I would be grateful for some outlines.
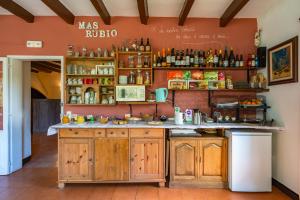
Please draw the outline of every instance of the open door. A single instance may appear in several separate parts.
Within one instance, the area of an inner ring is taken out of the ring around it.
[[[8,92],[8,67],[7,58],[3,57],[0,57],[0,175],[6,175],[10,173],[9,164],[9,142],[8,123]]]
[[[13,59],[9,59],[8,62],[8,116],[9,114],[8,121],[9,147],[10,157],[9,155],[10,161],[10,173],[18,170],[22,168],[23,148],[23,89],[23,62],[19,60]]]

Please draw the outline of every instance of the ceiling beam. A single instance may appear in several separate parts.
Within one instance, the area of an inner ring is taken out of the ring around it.
[[[46,5],[54,12],[60,17],[67,23],[73,25],[74,23],[75,17],[70,10],[69,10],[58,0],[42,0],[42,2]]]
[[[32,68],[31,68],[31,72],[36,73],[40,72],[36,69]]]
[[[29,23],[33,23],[34,21],[34,17],[33,15],[18,4],[11,0],[0,0],[0,6],[17,16],[21,18]]]
[[[60,70],[61,68],[61,66],[59,65],[53,64],[47,61],[33,61],[36,62],[38,64],[48,67],[49,67]]]
[[[248,2],[250,0],[233,0],[229,7],[226,10],[222,16],[220,20],[220,27],[225,27],[234,17]]]
[[[147,25],[149,17],[148,8],[148,4],[147,0],[137,0],[138,7],[140,18],[141,23],[145,25]]]
[[[34,64],[32,62],[31,67],[32,69],[47,73],[51,73],[52,71],[46,68],[36,64]]]
[[[50,64],[46,63],[48,62],[44,62],[40,61],[42,62],[37,61],[33,61],[35,62],[32,62],[33,66],[43,67],[44,68],[48,70],[60,73],[61,71],[60,67],[54,66]]]
[[[102,0],[90,0],[93,5],[102,19],[104,23],[104,24],[109,25],[111,24],[111,17],[105,5]]]
[[[194,2],[194,0],[185,0],[185,1],[182,8],[181,12],[180,12],[178,25],[181,26],[183,26],[185,21],[187,17]]]

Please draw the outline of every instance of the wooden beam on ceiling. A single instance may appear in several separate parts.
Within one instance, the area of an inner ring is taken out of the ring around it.
[[[59,67],[61,67],[61,65],[60,61],[56,62],[57,61],[45,61],[48,63],[55,65]]]
[[[34,66],[37,66],[42,67],[48,70],[60,73],[61,72],[61,68],[56,66],[54,66],[46,62],[40,61],[36,61],[32,62],[33,67]]]
[[[145,25],[147,25],[149,17],[148,8],[148,4],[147,0],[137,0],[138,7],[140,18],[141,23]]]
[[[21,18],[29,23],[33,23],[34,21],[34,16],[29,12],[18,4],[11,0],[0,0],[0,6],[17,16]]]
[[[181,26],[183,26],[185,21],[187,17],[194,2],[194,0],[185,0],[185,1],[182,8],[181,12],[180,12],[178,25]]]
[[[51,73],[52,71],[46,68],[36,64],[31,64],[31,68],[35,70],[36,70],[47,73]]]
[[[107,25],[111,25],[111,17],[105,5],[102,0],[90,0],[93,5],[102,19],[104,23],[105,24]]]
[[[74,23],[75,17],[70,10],[69,10],[58,0],[42,0],[42,2],[46,5],[54,12],[60,17],[67,23],[73,25]]]
[[[31,72],[36,73],[40,72],[36,69],[32,68],[31,68]]]
[[[226,10],[220,19],[220,27],[225,27],[234,17],[248,2],[250,0],[233,0],[229,7]]]
[[[33,61],[36,62],[38,64],[48,67],[55,68],[53,69],[61,70],[61,66],[60,65],[52,64],[51,61]]]

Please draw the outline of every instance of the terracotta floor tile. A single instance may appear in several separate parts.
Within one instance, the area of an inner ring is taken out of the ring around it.
[[[186,188],[159,188],[156,183],[152,184],[79,184],[66,184],[65,189],[61,190],[57,188],[57,157],[57,140],[56,136],[48,137],[44,135],[38,135],[34,134],[33,141],[33,153],[32,160],[20,170],[8,176],[0,176],[0,200],[289,200],[289,198],[275,187],[271,193],[241,193],[231,192],[225,189],[208,189]]]

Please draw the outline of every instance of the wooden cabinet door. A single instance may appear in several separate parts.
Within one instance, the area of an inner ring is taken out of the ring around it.
[[[163,139],[150,139],[132,138],[131,141],[131,155],[130,153],[131,159],[131,179],[134,180],[161,179],[164,179],[164,152]]]
[[[80,139],[82,138],[71,139],[59,139],[59,176],[60,180],[91,180],[92,178],[93,155],[93,146],[92,139]]]
[[[200,148],[200,156],[201,154],[200,167],[199,177],[201,180],[216,181],[226,181],[227,179],[227,148],[226,139],[205,139],[200,141],[202,142],[199,144]]]
[[[171,140],[170,148],[170,175],[171,181],[184,180],[196,180],[197,178],[197,173],[199,165],[198,158],[198,149],[197,140],[180,140],[174,139],[176,140]]]
[[[95,179],[98,180],[106,181],[129,180],[129,157],[128,142],[128,138],[99,138],[95,140]]]

